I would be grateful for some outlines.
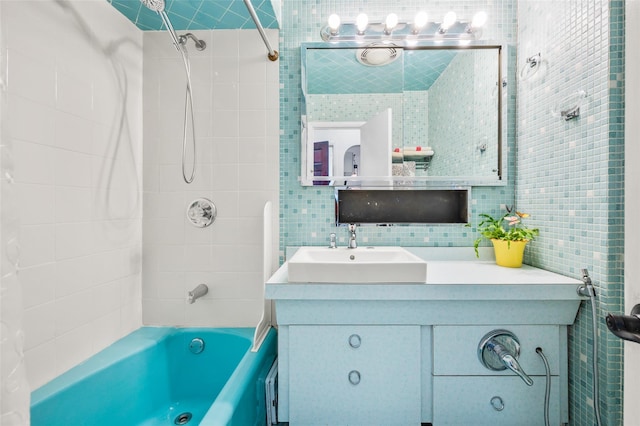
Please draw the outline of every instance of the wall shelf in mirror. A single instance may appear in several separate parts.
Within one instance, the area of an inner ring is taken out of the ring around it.
[[[507,85],[499,84],[506,78],[506,47],[498,43],[468,40],[463,43],[444,40],[437,42],[393,42],[394,61],[375,60],[382,65],[362,64],[362,49],[390,51],[389,46],[379,43],[370,45],[354,42],[324,43],[304,43],[301,47],[303,103],[302,108],[301,172],[300,181],[303,186],[326,185],[394,186],[411,184],[416,186],[439,187],[448,184],[470,186],[506,186],[506,131],[507,127],[506,98]],[[482,153],[476,148],[481,144],[487,147]]]

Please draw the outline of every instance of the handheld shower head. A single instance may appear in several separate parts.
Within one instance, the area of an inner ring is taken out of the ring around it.
[[[148,8],[153,11],[160,12],[164,11],[165,5],[165,1],[163,0],[140,0],[142,4]]]
[[[178,38],[172,25],[165,11],[165,0],[139,0],[143,5],[153,11],[157,12],[160,16],[171,37],[173,41],[174,45],[178,51],[181,51],[180,43]]]

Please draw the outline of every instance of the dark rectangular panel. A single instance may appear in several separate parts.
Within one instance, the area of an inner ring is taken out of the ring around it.
[[[358,189],[354,190],[336,190],[336,224],[363,223],[379,224],[458,223],[468,223],[468,189],[452,190],[379,190]]]

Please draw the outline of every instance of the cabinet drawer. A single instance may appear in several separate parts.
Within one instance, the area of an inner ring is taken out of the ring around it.
[[[544,400],[546,377],[533,377],[534,382],[533,386],[527,386],[519,377],[487,376],[473,376],[469,377],[461,376],[451,377],[441,376],[434,378],[434,410],[433,423],[438,426],[449,425],[472,425],[476,426],[487,425],[495,426],[503,425],[507,426],[520,425],[534,426],[539,425],[544,426]],[[550,405],[549,412],[550,425],[560,425],[559,388],[558,377],[551,377]],[[492,399],[498,408],[502,403],[503,409],[499,412],[492,404]]]
[[[289,389],[289,420],[291,425],[413,425],[419,425],[421,412],[420,359],[420,326],[290,326]]]
[[[566,348],[566,336],[560,336],[560,328],[556,326],[433,326],[434,375],[514,375],[510,370],[500,371],[495,371],[488,369],[481,364],[478,357],[478,345],[484,336],[489,332],[496,329],[505,329],[514,333],[519,340],[521,349],[518,361],[528,375],[545,375],[545,367],[541,358],[536,352],[536,348],[540,347],[547,358],[551,370],[551,374],[558,375],[560,370],[560,348]]]

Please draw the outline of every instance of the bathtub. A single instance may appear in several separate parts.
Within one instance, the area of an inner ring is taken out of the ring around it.
[[[31,393],[31,426],[68,425],[107,426],[120,425],[235,425],[244,426],[265,424],[264,379],[276,355],[276,333],[272,328],[258,352],[250,352],[254,328],[233,328],[226,329],[194,328],[142,327],[72,369]]]

